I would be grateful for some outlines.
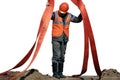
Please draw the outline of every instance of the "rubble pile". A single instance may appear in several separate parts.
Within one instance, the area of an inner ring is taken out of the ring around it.
[[[47,74],[45,75],[41,74],[38,70],[34,69],[31,69],[27,71],[26,70],[25,74],[24,74],[20,76],[13,80],[120,80],[120,73],[115,69],[104,69],[102,72],[101,78],[100,78],[97,76],[82,76],[77,78],[69,77],[58,79],[51,76]],[[0,80],[9,80],[9,78],[11,78],[14,74],[19,73],[18,71],[16,72],[11,71],[6,74],[2,76],[0,76]]]
[[[115,69],[104,69],[102,72],[101,78],[108,77],[120,77],[120,73]]]

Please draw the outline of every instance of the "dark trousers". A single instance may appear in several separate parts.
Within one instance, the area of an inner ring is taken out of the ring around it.
[[[65,53],[67,45],[67,42],[63,41],[52,41],[53,54],[52,61],[54,63],[58,63],[56,64],[60,63],[64,63],[65,57]]]

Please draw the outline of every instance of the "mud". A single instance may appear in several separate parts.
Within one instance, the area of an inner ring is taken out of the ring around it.
[[[38,70],[34,69],[31,69],[27,71],[26,70],[25,74],[24,74],[20,76],[13,80],[120,80],[120,73],[115,69],[104,69],[102,72],[101,79],[97,76],[82,76],[77,78],[69,77],[58,79],[51,76],[47,74],[48,75],[45,75],[41,74]],[[16,75],[15,74],[20,72],[16,71],[18,72],[13,72],[11,71],[7,73],[8,74],[2,75],[0,76],[0,80],[8,80],[12,77],[14,76],[12,75]]]

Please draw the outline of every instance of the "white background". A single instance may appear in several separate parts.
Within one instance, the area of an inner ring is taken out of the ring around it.
[[[46,4],[47,0],[0,0],[0,72],[4,71],[11,68],[17,64],[26,54],[32,46],[36,38],[37,33],[39,26],[41,17],[46,6]],[[119,7],[120,9],[119,0],[83,0],[84,3],[88,12],[88,13],[92,27],[94,34],[100,65],[102,70],[105,69],[114,68],[120,71],[120,65],[119,60],[120,60],[119,56],[120,50],[119,48],[120,44],[120,35],[119,37],[120,31],[120,14]],[[64,73],[66,75],[78,74],[81,70],[83,57],[84,41],[83,22],[79,23],[80,24],[71,23],[70,32],[70,41],[68,42],[66,56],[65,60]],[[41,73],[46,74],[52,75],[51,62],[52,55],[51,38],[52,21],[51,21],[46,35],[41,48],[37,57],[33,63],[30,67],[30,69],[33,68],[38,69]],[[77,16],[79,15],[79,11],[77,7],[69,0],[55,0],[55,6],[54,10],[56,10],[59,8],[59,4],[64,1],[68,2],[70,6],[69,12]],[[96,75],[93,64],[92,59],[90,54],[89,62],[88,67],[88,71],[84,74],[87,75]],[[22,71],[28,64],[30,60],[25,64],[25,65],[15,70],[19,70]]]

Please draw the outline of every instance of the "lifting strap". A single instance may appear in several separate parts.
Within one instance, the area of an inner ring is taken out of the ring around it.
[[[101,76],[101,69],[100,68],[98,59],[96,46],[93,33],[90,22],[87,12],[85,6],[82,1],[83,0],[72,0],[72,1],[80,10],[82,15],[84,27],[84,56],[82,70],[80,74],[78,75],[72,75],[75,77],[81,76],[83,74],[87,71],[88,62],[89,52],[89,44],[90,42],[91,51],[94,65],[96,72],[99,77]]]
[[[0,75],[4,75],[9,71],[19,67],[23,65],[29,58],[33,52],[34,48],[35,50],[35,51],[31,60],[28,66],[21,72],[15,75],[11,78],[8,80],[12,80],[17,77],[21,75],[28,69],[35,59],[41,47],[41,45],[43,41],[45,35],[50,21],[51,19],[52,14],[54,7],[54,0],[48,0],[48,1],[50,5],[48,6],[46,6],[46,8],[42,16],[39,27],[36,40],[33,45],[32,47],[23,59],[16,65],[12,68],[4,72],[0,73]]]
[[[89,43],[90,43],[92,54],[94,65],[96,71],[99,77],[100,75],[101,77],[101,72],[98,60],[96,47],[94,38],[92,30],[89,19],[86,9],[82,1],[83,0],[70,0],[77,6],[78,6],[81,12],[83,20],[84,26],[84,57],[82,69],[81,73],[78,75],[73,75],[73,77],[78,77],[85,73],[87,71],[87,67],[89,54]],[[48,1],[50,5],[48,6],[46,6],[46,8],[42,16],[39,27],[37,35],[36,40],[33,45],[32,47],[23,59],[16,65],[12,68],[4,72],[0,73],[0,75],[4,75],[5,74],[9,71],[19,67],[23,65],[30,57],[33,52],[33,54],[33,56],[28,66],[21,72],[15,75],[11,78],[8,80],[12,80],[17,77],[21,75],[28,69],[35,59],[40,49],[45,35],[50,21],[54,7],[54,0],[48,0]],[[33,51],[35,49],[34,53]]]

